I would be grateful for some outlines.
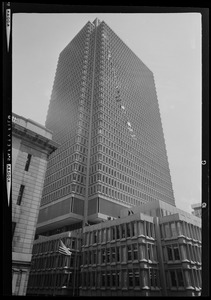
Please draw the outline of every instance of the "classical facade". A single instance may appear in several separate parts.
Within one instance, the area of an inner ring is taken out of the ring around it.
[[[122,209],[120,218],[84,228],[84,236],[82,250],[81,282],[80,291],[80,295],[102,296],[200,296],[201,292],[201,221],[196,217],[162,201],[152,201],[152,202],[128,209]]]
[[[46,129],[45,127],[30,120],[13,113],[12,116],[12,197],[12,295],[25,295],[31,261],[32,249],[35,233],[44,180],[48,157],[58,146],[58,144],[52,141],[52,132]]]
[[[119,218],[84,227],[81,231],[66,232],[50,236],[41,237],[34,242],[32,262],[33,263],[28,286],[27,295],[66,295],[95,296],[192,296],[201,296],[201,220],[194,216],[161,201],[155,201],[136,207],[127,208],[122,210]],[[73,257],[69,258],[59,254],[58,247],[60,238],[73,250]]]
[[[27,295],[40,296],[78,296],[79,294],[80,271],[81,259],[81,242],[82,238],[81,229],[70,232],[66,232],[50,236],[40,236],[34,243],[32,255],[32,264],[27,291]],[[60,239],[71,250],[72,254],[70,257],[59,253]]]
[[[46,127],[53,131],[53,139],[62,145],[49,158],[37,227],[37,234],[43,234],[63,229],[72,230],[80,227],[87,222],[91,224],[97,223],[108,218],[118,218],[122,208],[140,205],[157,199],[175,206],[174,198],[165,143],[153,74],[149,69],[112,30],[105,22],[96,19],[93,23],[89,21],[59,55],[58,63],[46,121]]]

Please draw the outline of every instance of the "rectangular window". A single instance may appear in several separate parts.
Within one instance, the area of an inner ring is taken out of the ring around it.
[[[106,261],[106,256],[105,249],[102,249],[102,263],[105,263]]]
[[[160,227],[161,239],[165,238],[164,225],[165,224],[161,224]]]
[[[107,263],[110,263],[110,248],[107,248],[106,255],[107,253]]]
[[[96,274],[94,270],[92,273],[92,287],[95,287],[96,283]]]
[[[133,287],[133,271],[132,270],[128,270],[128,281],[129,287]]]
[[[137,244],[134,244],[132,245],[133,249],[133,258],[134,260],[138,260],[138,249]]]
[[[122,224],[121,227],[121,234],[122,232],[121,238],[126,238],[125,224]]]
[[[167,246],[167,252],[168,260],[171,261],[173,260],[172,247],[171,246]]]
[[[122,250],[122,252],[121,255],[122,253],[121,258],[121,262],[126,262],[126,246],[122,246],[121,248]]]
[[[120,287],[121,286],[121,282],[120,271],[117,270],[117,274],[116,272],[117,276],[117,286]]]
[[[20,205],[22,200],[24,190],[25,186],[23,185],[21,185],[20,188],[17,200],[17,205]]]
[[[116,252],[114,247],[112,247],[111,250],[111,256],[112,262],[116,262]]]
[[[102,242],[106,242],[106,229],[102,229]]]
[[[138,269],[134,269],[134,279],[135,287],[139,287],[140,285],[140,279],[139,270]]]
[[[174,259],[176,260],[180,260],[180,256],[179,249],[176,245],[176,248],[174,245],[173,249],[174,253]]]
[[[120,229],[118,225],[116,228],[116,231],[117,239],[120,239]]]
[[[97,232],[95,230],[93,233],[93,243],[97,243]]]
[[[112,227],[111,230],[111,240],[115,240],[115,227]]]
[[[127,247],[128,257],[128,261],[131,260],[132,260],[132,249],[131,245],[128,245]]]
[[[95,249],[93,252],[93,264],[96,264],[97,262],[97,251]]]
[[[28,154],[25,166],[25,171],[28,171],[31,160],[32,155],[30,154]]]
[[[108,270],[107,275],[107,287],[109,288],[111,283],[110,276],[111,278],[111,274]]]
[[[16,224],[16,222],[12,222],[12,238],[13,238],[15,230]]]
[[[127,270],[122,270],[122,274],[121,272],[122,278],[122,286],[123,288],[127,288]]]
[[[87,284],[88,288],[89,287],[91,282],[90,283],[91,279],[90,277],[91,277],[89,272],[86,272]]]
[[[179,287],[184,287],[184,280],[182,270],[177,270],[177,274],[178,284]]]
[[[153,246],[153,258],[156,262],[157,260],[157,248],[154,244]]]
[[[154,270],[154,286],[157,287],[158,285],[158,270]]]
[[[120,249],[122,248],[118,247],[116,248],[117,254],[117,262],[121,261],[120,260]]]
[[[173,287],[177,287],[177,284],[175,271],[170,271],[171,285]]]
[[[150,227],[150,223],[146,222],[145,225],[146,223],[146,234],[147,236],[151,237]]]
[[[116,287],[116,275],[115,271],[112,271],[112,287]]]
[[[131,236],[130,231],[130,223],[126,223],[126,227],[127,237],[130,237]]]
[[[151,269],[149,269],[149,276],[150,286],[153,287],[154,286],[153,281],[153,270]]]

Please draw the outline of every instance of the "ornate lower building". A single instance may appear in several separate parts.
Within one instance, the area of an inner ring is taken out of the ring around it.
[[[87,295],[92,296],[161,296],[162,294],[158,255],[157,254],[157,243],[155,233],[155,226],[153,222],[153,217],[145,215],[141,213],[138,213],[133,215],[102,223],[84,228],[84,241],[82,249],[82,257],[81,278],[80,295],[83,296]]]
[[[65,295],[96,296],[193,296],[201,296],[201,220],[194,216],[161,201],[155,201],[138,207],[122,210],[119,218],[84,227],[81,231],[66,232],[37,239],[34,243],[32,265],[28,287],[27,295]],[[59,239],[63,240],[68,247],[75,249],[73,258],[69,259],[58,252]],[[74,248],[71,244],[74,238]]]
[[[78,230],[70,232],[66,232],[54,235],[48,237],[44,236],[40,236],[34,243],[31,270],[28,284],[27,295],[40,296],[78,296],[79,294],[80,271],[81,259],[81,243],[82,237],[81,230]],[[59,253],[60,239],[69,249],[70,247],[72,253],[71,256],[66,256]]]
[[[13,113],[12,116],[12,295],[25,295],[31,262],[32,250],[40,204],[47,162],[49,155],[58,148],[58,144],[52,141],[52,132],[47,129],[43,126],[29,119],[25,118]]]

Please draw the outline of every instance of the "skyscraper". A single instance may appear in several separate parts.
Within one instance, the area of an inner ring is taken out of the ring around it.
[[[78,224],[85,222],[95,223],[108,218],[117,218],[120,214],[120,210],[124,207],[136,206],[156,199],[175,205],[167,154],[155,86],[153,73],[128,47],[112,30],[105,22],[96,19],[93,23],[88,22],[60,54],[57,67],[46,123],[46,127],[53,131],[53,139],[61,145],[51,156],[48,163],[36,233],[42,233],[60,228],[69,229],[72,224]]]

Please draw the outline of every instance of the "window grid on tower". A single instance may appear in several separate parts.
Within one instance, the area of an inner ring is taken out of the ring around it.
[[[160,121],[159,109],[156,97],[153,74],[103,21],[96,28],[90,21],[61,53],[54,84],[49,110],[47,126],[55,132],[54,137],[60,141],[67,139],[71,141],[63,151],[59,150],[49,162],[46,175],[43,199],[56,199],[66,193],[65,186],[70,193],[78,193],[83,195],[83,190],[86,180],[89,180],[89,196],[92,197],[97,194],[103,195],[110,199],[136,205],[142,202],[157,199],[172,203],[174,199],[162,131],[162,126],[156,126]],[[89,178],[86,178],[86,167],[88,159],[88,145],[89,127],[90,121],[92,125],[91,140]],[[95,31],[97,33],[96,38],[95,69],[93,64]],[[92,120],[90,120],[91,100],[93,104]],[[54,123],[57,118],[62,120],[58,127]],[[56,91],[60,94],[58,102]],[[92,84],[94,89],[92,100]],[[91,80],[94,73],[94,81]]]

